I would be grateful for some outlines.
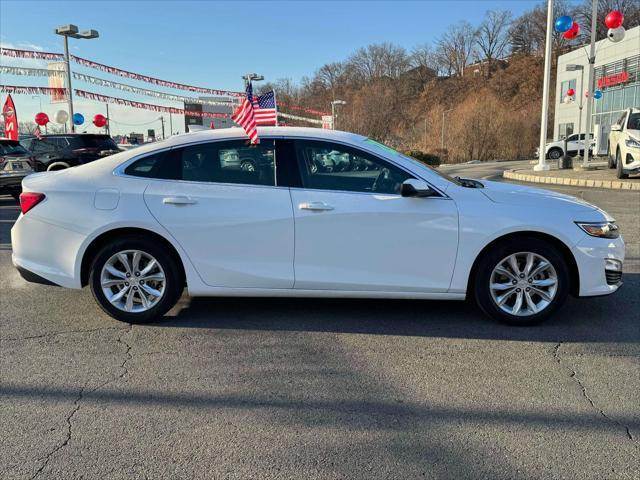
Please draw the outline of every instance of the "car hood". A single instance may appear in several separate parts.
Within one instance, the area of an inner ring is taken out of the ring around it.
[[[597,207],[585,201],[572,196],[553,191],[542,189],[506,183],[482,180],[482,184],[486,187],[480,190],[487,198],[496,203],[507,204],[517,206],[556,209],[562,208],[571,211],[577,211],[594,213],[599,212],[608,220],[613,220],[608,214]]]

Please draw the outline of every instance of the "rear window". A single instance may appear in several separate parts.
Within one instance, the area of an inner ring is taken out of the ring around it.
[[[0,156],[13,155],[17,155],[21,156],[24,155],[28,155],[29,153],[24,147],[17,142],[0,142]]]
[[[148,178],[205,182],[271,186],[275,186],[275,146],[273,140],[265,139],[258,145],[247,145],[245,141],[214,142],[180,147],[150,155],[137,160],[126,168],[124,174]]]
[[[73,148],[87,148],[101,150],[118,150],[117,145],[111,137],[104,135],[96,136],[98,135],[81,135],[79,136],[70,138]]]

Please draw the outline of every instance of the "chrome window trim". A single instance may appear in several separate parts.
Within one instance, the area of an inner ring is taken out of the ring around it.
[[[338,193],[350,193],[370,195],[394,195],[392,194],[383,194],[372,192],[359,192],[336,190],[317,189],[298,187],[290,187],[248,184],[209,182],[203,182],[183,180],[159,179],[148,177],[141,177],[125,174],[124,171],[127,167],[136,161],[152,155],[174,149],[197,145],[207,143],[215,143],[229,141],[247,140],[245,137],[227,137],[229,138],[215,139],[197,140],[159,149],[134,156],[117,166],[113,171],[113,175],[126,178],[144,179],[156,181],[177,182],[192,184],[244,186],[271,188],[322,191]],[[344,141],[307,136],[268,135],[270,136],[261,137],[265,140],[271,140],[284,139],[293,141],[298,140],[324,141],[329,143],[333,143],[345,146],[353,149],[360,150],[381,160],[391,164],[408,174],[413,176],[425,182],[443,198],[448,199],[452,199],[444,191],[436,186],[422,175],[412,171],[392,160],[386,157],[382,157],[377,153],[353,144]],[[278,168],[274,164],[274,174]],[[441,197],[427,197],[432,199]]]

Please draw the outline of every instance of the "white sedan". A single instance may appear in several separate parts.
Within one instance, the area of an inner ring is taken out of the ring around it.
[[[537,323],[557,311],[568,295],[593,296],[613,293],[621,286],[624,244],[613,218],[598,208],[570,196],[511,184],[450,178],[386,146],[356,134],[318,129],[276,127],[259,129],[261,144],[250,146],[241,129],[212,130],[177,136],[64,171],[36,173],[24,179],[20,216],[12,229],[13,263],[27,280],[78,289],[89,285],[99,305],[110,315],[125,322],[146,322],[160,317],[173,307],[186,286],[190,296],[279,296],[475,300],[482,310],[495,319],[517,325]],[[328,150],[350,155],[354,165],[366,162],[372,167],[366,170],[321,171],[313,167],[315,157]],[[255,170],[226,168],[224,158],[231,151],[257,159]]]

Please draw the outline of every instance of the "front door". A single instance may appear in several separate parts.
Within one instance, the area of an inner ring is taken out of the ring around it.
[[[264,139],[258,146],[249,146],[243,141],[210,142],[171,150],[161,162],[163,168],[151,167],[140,164],[145,176],[157,179],[151,181],[144,194],[145,202],[155,218],[183,247],[205,283],[211,286],[237,288],[292,288],[294,280],[293,264],[294,228],[289,188],[275,186],[275,152],[273,140]]]
[[[347,146],[321,141],[296,141],[296,151],[302,186],[291,190],[295,221],[295,289],[370,291],[447,292],[455,263],[458,242],[458,214],[455,202],[443,196],[430,198],[406,198],[399,195],[401,182],[413,176],[402,169],[380,158]],[[326,158],[340,159],[341,168],[328,170],[316,167]]]

